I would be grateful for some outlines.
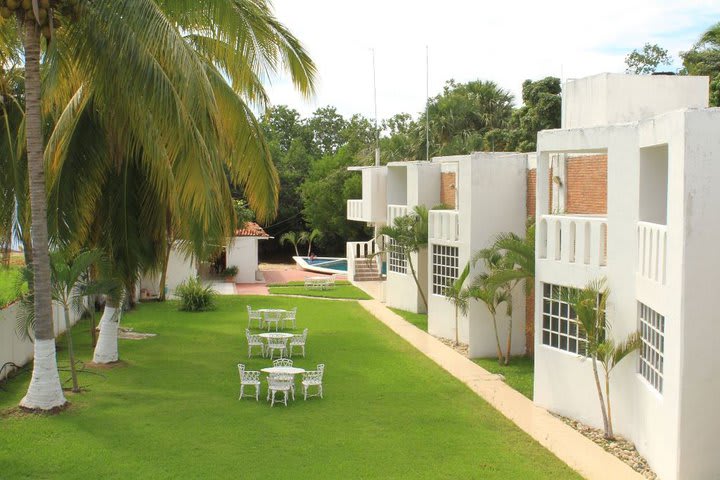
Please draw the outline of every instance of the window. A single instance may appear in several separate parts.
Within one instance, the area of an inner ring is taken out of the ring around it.
[[[543,287],[542,344],[565,351],[581,355],[586,355],[586,343],[585,336],[578,326],[574,309],[566,302],[562,300],[570,288],[544,283]]]
[[[432,294],[445,295],[447,289],[450,284],[458,278],[459,268],[458,247],[454,247],[434,244],[432,247]]]
[[[407,272],[407,261],[405,255],[392,238],[387,237],[388,255],[388,270],[395,273],[406,274]]]
[[[665,317],[642,303],[638,303],[638,309],[639,327],[641,338],[641,342],[639,364],[639,373],[660,393],[662,393],[663,385],[664,343],[664,337]]]

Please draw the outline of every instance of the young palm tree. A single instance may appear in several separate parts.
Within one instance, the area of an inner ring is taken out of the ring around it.
[[[298,247],[303,241],[303,235],[293,231],[282,234],[279,240],[279,245],[283,246],[289,243],[293,246],[296,256],[300,256],[299,253]]]
[[[412,254],[417,253],[428,245],[428,210],[426,206],[419,205],[414,207],[413,211],[407,215],[394,218],[393,226],[387,225],[382,227],[379,232],[380,235],[384,235],[393,240],[394,244],[391,248],[395,248],[403,255],[407,262],[419,293],[426,309],[428,304],[422,286],[421,287],[412,259]]]
[[[483,274],[476,276],[469,288],[469,297],[483,302],[491,315],[492,319],[496,343],[496,351],[499,364],[509,365],[510,351],[509,346],[506,356],[503,355],[498,329],[497,320],[497,316],[498,310],[501,304],[505,303],[506,307],[506,315],[512,320],[512,297],[510,291],[507,287],[496,288],[487,282],[487,276]],[[508,334],[508,345],[510,345],[511,339],[512,324],[510,320]]]
[[[205,247],[207,232],[219,237],[228,226],[229,188],[220,179],[227,167],[232,181],[243,185],[250,204],[261,217],[273,215],[277,204],[277,176],[258,124],[248,103],[262,107],[268,100],[261,83],[265,73],[288,69],[297,88],[305,95],[311,95],[315,68],[301,45],[274,16],[263,0],[213,0],[59,1],[56,8],[39,16],[37,0],[32,1],[34,8],[15,12],[24,33],[22,37],[25,66],[26,130],[35,289],[35,360],[33,378],[21,405],[33,409],[51,409],[65,404],[57,375],[50,305],[50,283],[42,127],[42,110],[55,123],[46,151],[53,178],[53,229],[63,242],[92,245],[104,234],[106,243],[124,243],[109,256],[125,268],[144,263],[129,247],[133,243],[126,225],[144,227],[160,218],[155,209],[165,212],[168,204],[189,220],[185,233],[198,251]],[[141,208],[124,214],[128,222],[96,232],[93,228],[99,222],[94,206],[110,183],[128,182],[132,168],[146,179],[145,190],[135,191],[136,198],[123,197]],[[46,74],[45,101],[41,110],[40,31],[52,40],[43,58]],[[13,19],[1,21],[3,49],[12,50],[8,44]],[[59,20],[70,28],[52,29],[52,19]],[[58,208],[74,203],[66,199],[83,199],[75,208]],[[117,252],[127,252],[133,258],[118,256]],[[164,199],[154,204],[146,199]]]
[[[470,264],[467,264],[458,278],[448,285],[445,291],[444,296],[454,305],[455,321],[455,345],[459,345],[459,314],[467,315],[469,306],[470,294],[470,290],[465,288],[464,284],[470,273]]]
[[[307,256],[309,257],[311,254],[312,245],[313,241],[314,241],[322,236],[321,231],[317,229],[313,229],[310,233],[305,231],[301,232],[299,238],[300,242],[307,243],[308,247]]]
[[[614,436],[612,424],[610,394],[610,373],[616,365],[631,353],[640,347],[640,339],[639,332],[633,332],[620,342],[613,339],[611,333],[611,326],[608,322],[606,316],[607,299],[610,293],[604,278],[590,282],[584,289],[569,289],[565,290],[562,297],[571,307],[576,316],[579,328],[586,340],[585,355],[591,359],[593,373],[601,409],[605,438],[613,440]],[[603,366],[605,384],[604,395],[598,370],[598,362]]]

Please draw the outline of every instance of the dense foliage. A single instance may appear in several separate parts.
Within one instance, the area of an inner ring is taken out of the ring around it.
[[[175,293],[180,298],[180,305],[179,309],[182,311],[197,312],[212,310],[215,308],[215,299],[216,293],[211,286],[205,286],[199,278],[191,278],[181,284],[176,288]]]

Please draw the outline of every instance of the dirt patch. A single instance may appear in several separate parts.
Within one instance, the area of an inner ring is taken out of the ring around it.
[[[56,407],[50,410],[32,409],[19,406],[0,411],[0,418],[22,418],[41,415],[44,416],[50,416],[59,414],[71,408],[71,402],[67,402],[60,407]]]
[[[104,364],[99,364],[94,362],[90,362],[84,363],[85,367],[97,369],[102,370],[109,370],[117,368],[120,368],[128,366],[128,363],[122,360],[118,360],[118,361],[110,363]]]
[[[141,340],[154,337],[157,335],[153,333],[144,333],[136,332],[131,328],[125,328],[121,327],[118,331],[118,338],[120,339]]]
[[[456,343],[452,340],[446,338],[440,337],[435,337],[444,344],[452,348],[463,356],[467,357],[468,353],[468,345],[463,343]]]

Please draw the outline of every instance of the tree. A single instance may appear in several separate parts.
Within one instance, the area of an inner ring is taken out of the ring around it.
[[[412,255],[427,247],[428,241],[428,209],[424,206],[417,204],[409,214],[395,218],[392,226],[386,225],[380,229],[379,234],[387,236],[392,240],[392,244],[389,248],[394,249],[406,259],[417,288],[426,309],[427,309],[427,299],[418,278],[412,259]]]
[[[635,49],[625,57],[626,73],[637,74],[651,74],[655,72],[660,65],[672,65],[672,57],[668,55],[668,51],[656,44],[645,43],[641,51]]]
[[[680,54],[683,61],[684,69],[689,75],[707,75],[710,79],[710,106],[720,106],[720,23],[717,23],[708,29],[691,49]]]
[[[561,123],[561,108],[562,104],[560,79],[556,77],[546,77],[538,81],[524,80],[522,87],[522,93],[523,105],[512,113],[511,128],[505,131],[507,136],[503,139],[507,149],[525,152],[535,151],[537,134],[540,130],[559,128]]]
[[[322,237],[322,233],[319,229],[314,229],[310,232],[304,231],[300,233],[299,240],[300,238],[300,242],[308,244],[308,249],[307,256],[310,257],[312,248],[313,241]]]
[[[281,236],[279,242],[282,247],[288,243],[292,245],[295,251],[295,256],[300,256],[299,252],[298,247],[303,241],[303,235],[293,231],[287,232]]]
[[[459,345],[459,314],[467,315],[469,306],[470,290],[465,288],[464,284],[470,273],[470,264],[468,263],[463,270],[458,278],[448,285],[445,290],[444,296],[454,305],[455,323],[455,345]]]
[[[576,289],[570,288],[563,291],[562,297],[570,306],[575,316],[580,331],[586,340],[585,347],[585,356],[590,358],[595,382],[601,409],[605,439],[614,439],[611,404],[610,399],[610,375],[613,368],[631,353],[640,347],[640,337],[637,331],[631,333],[619,342],[612,338],[611,324],[607,321],[606,312],[607,300],[610,293],[604,278],[590,282],[582,289]],[[599,361],[604,368],[604,395],[601,384],[597,365]]]

